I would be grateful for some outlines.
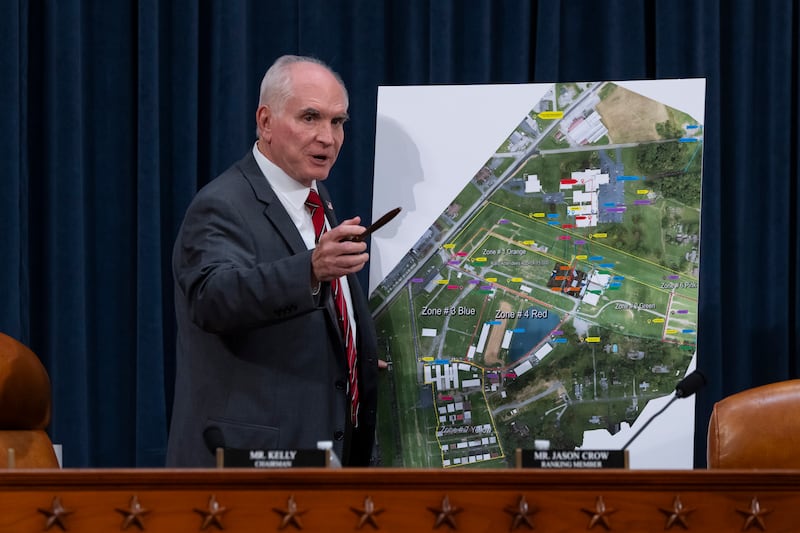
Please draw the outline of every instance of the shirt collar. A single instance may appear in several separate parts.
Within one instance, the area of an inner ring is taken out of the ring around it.
[[[304,205],[309,193],[309,188],[303,185],[289,176],[289,175],[271,161],[258,150],[258,143],[256,142],[253,147],[252,151],[256,161],[261,171],[274,191],[288,201],[293,208],[297,210],[305,210]],[[314,181],[311,188],[317,191],[316,181]]]

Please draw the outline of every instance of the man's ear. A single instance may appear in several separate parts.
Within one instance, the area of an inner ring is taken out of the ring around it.
[[[269,142],[271,135],[271,125],[272,113],[271,108],[267,105],[260,105],[256,112],[256,119],[259,138],[263,138],[267,142]]]

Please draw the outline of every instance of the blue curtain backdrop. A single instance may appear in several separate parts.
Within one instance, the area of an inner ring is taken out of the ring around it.
[[[341,73],[350,90],[352,118],[343,151],[329,182],[340,212],[370,216],[377,87],[381,85],[498,83],[693,77],[707,77],[700,303],[699,360],[711,383],[698,395],[696,463],[704,466],[706,424],[713,401],[745,388],[798,376],[798,214],[798,51],[800,8],[790,0],[540,0],[252,0],[159,2],[155,0],[2,0],[0,23],[0,330],[31,346],[45,362],[53,384],[52,440],[63,444],[65,467],[157,466],[163,463],[174,373],[174,325],[169,253],[182,215],[194,192],[244,153],[253,143],[257,86],[266,67],[281,53],[317,55]]]

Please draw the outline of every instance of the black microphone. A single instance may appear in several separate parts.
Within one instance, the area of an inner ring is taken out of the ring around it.
[[[208,426],[203,432],[203,439],[205,444],[212,455],[216,455],[216,450],[219,448],[225,448],[225,440],[222,431],[216,426]]]
[[[621,450],[625,450],[642,432],[649,424],[666,410],[676,399],[689,397],[694,394],[704,386],[707,382],[706,378],[702,372],[696,370],[683,378],[676,386],[674,395],[664,407],[648,419],[646,423],[640,428],[636,432],[622,447]]]

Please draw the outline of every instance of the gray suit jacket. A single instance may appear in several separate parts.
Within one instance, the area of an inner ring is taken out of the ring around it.
[[[317,441],[330,440],[344,465],[367,465],[374,440],[377,378],[376,335],[366,299],[355,276],[348,276],[357,326],[357,343],[361,408],[358,430],[349,423],[346,388],[347,366],[344,349],[328,287],[316,301],[310,290],[311,256],[293,222],[258,167],[251,152],[198,192],[188,209],[174,247],[173,268],[178,335],[175,394],[167,454],[167,466],[208,467],[215,465],[211,448],[263,449],[316,448]],[[325,204],[330,205],[326,189],[320,185],[319,190]],[[332,225],[338,224],[332,209],[325,212]]]

